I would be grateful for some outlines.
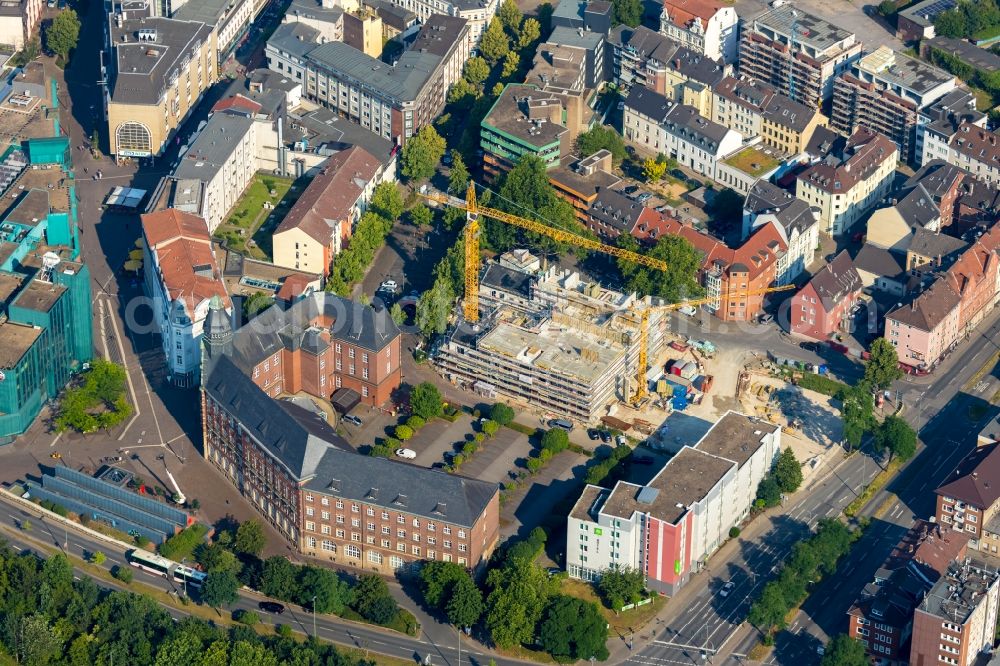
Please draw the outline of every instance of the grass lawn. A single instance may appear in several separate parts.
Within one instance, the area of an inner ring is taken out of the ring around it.
[[[667,598],[662,595],[655,596],[652,602],[634,609],[617,613],[610,609],[605,607],[593,586],[587,582],[566,577],[561,582],[560,592],[564,594],[596,603],[610,626],[608,635],[614,637],[632,632],[637,632],[655,617],[666,603]]]
[[[969,86],[975,96],[977,106],[975,107],[985,113],[987,111],[993,108],[994,104],[993,97],[987,92],[981,89]]]
[[[780,162],[776,157],[770,156],[753,146],[750,146],[727,159],[724,162],[754,177],[759,177],[778,166]]]
[[[292,189],[293,179],[258,173],[233,209],[229,217],[215,232],[215,237],[226,241],[231,249],[255,259],[270,260],[272,232],[291,206],[294,195],[297,195],[299,188]],[[265,209],[265,203],[270,203],[274,208]]]

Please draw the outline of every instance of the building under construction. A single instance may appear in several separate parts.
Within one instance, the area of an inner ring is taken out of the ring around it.
[[[592,422],[607,414],[611,403],[629,398],[635,391],[640,343],[638,311],[646,305],[633,294],[623,294],[585,280],[577,273],[553,267],[526,274],[500,264],[488,265],[480,282],[480,298],[486,312],[477,326],[462,323],[446,336],[434,353],[434,363],[447,380],[490,399],[501,396],[564,417],[585,422]],[[652,314],[649,326],[649,356],[654,360],[662,348],[664,316]]]

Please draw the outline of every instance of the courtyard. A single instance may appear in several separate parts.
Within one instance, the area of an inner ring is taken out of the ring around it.
[[[272,249],[272,233],[291,207],[304,185],[294,183],[292,179],[262,173],[258,173],[235,206],[226,221],[217,228],[214,235],[218,239],[226,243],[229,249],[251,258],[263,261],[270,261]]]

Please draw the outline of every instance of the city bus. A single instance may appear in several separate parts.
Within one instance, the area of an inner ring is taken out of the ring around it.
[[[139,549],[135,549],[127,553],[127,559],[131,565],[142,570],[170,579],[178,583],[197,588],[202,586],[206,577],[205,573],[152,553]]]

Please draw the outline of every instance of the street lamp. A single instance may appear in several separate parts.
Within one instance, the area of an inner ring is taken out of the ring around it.
[[[458,657],[457,666],[461,666],[461,628],[456,625],[456,629],[458,645]]]
[[[316,622],[316,601],[317,597],[314,595],[312,598],[312,603],[313,625],[313,635],[314,639],[318,639],[317,633]]]

